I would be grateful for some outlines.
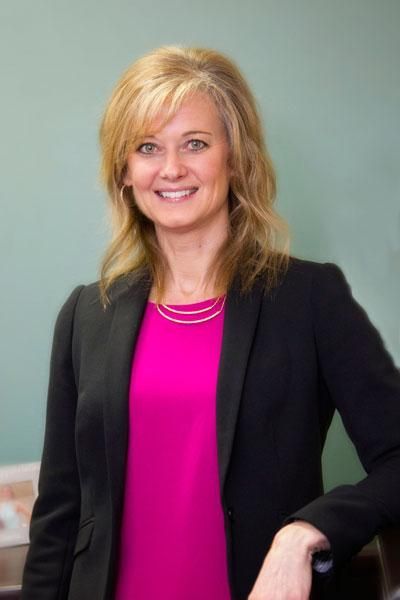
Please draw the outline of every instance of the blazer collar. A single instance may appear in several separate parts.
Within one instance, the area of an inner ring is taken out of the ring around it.
[[[122,507],[128,438],[128,402],[131,367],[134,349],[149,293],[151,287],[144,279],[134,282],[127,280],[120,285],[114,297],[114,311],[107,350],[106,372],[107,392],[107,401],[104,409],[106,446],[112,504],[117,519]],[[218,463],[221,499],[222,497],[231,455],[242,390],[245,378],[247,364],[257,323],[264,287],[258,282],[247,295],[240,295],[238,283],[235,281],[228,293],[226,302],[222,345],[218,376],[216,405]]]

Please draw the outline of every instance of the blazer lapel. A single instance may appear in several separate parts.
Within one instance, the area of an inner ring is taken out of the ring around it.
[[[258,319],[263,293],[263,287],[259,281],[254,286],[251,292],[245,295],[239,294],[237,282],[228,293],[225,308],[225,314],[223,336],[217,388],[217,439],[220,493],[222,497],[232,449],[242,390],[246,373],[248,359]]]
[[[104,411],[104,422],[105,438],[110,487],[110,492],[114,518],[118,519],[122,509],[127,445],[128,441],[129,406],[128,401],[132,358],[150,287],[140,281],[123,290],[113,302],[114,310],[107,347],[106,370],[106,380],[107,390]]]

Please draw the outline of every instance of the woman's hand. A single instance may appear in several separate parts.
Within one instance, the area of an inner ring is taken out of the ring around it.
[[[312,525],[303,521],[296,521],[280,529],[275,537],[250,594],[247,600],[308,600],[310,595],[312,578],[312,554],[319,550],[326,550],[330,548],[329,542],[325,535]]]

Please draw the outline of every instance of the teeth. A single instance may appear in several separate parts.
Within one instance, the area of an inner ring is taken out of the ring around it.
[[[183,197],[188,195],[196,191],[195,187],[194,189],[183,190],[167,192],[168,191],[159,192],[159,195],[164,198],[174,199]]]

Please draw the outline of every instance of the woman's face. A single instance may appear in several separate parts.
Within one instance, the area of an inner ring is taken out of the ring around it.
[[[206,94],[198,94],[187,100],[168,123],[160,129],[155,121],[151,134],[142,140],[140,146],[128,156],[125,184],[132,187],[136,202],[140,210],[154,223],[157,233],[166,232],[189,232],[211,227],[214,234],[225,236],[228,225],[228,195],[230,175],[230,169],[228,164],[229,148],[225,130],[215,105]]]

